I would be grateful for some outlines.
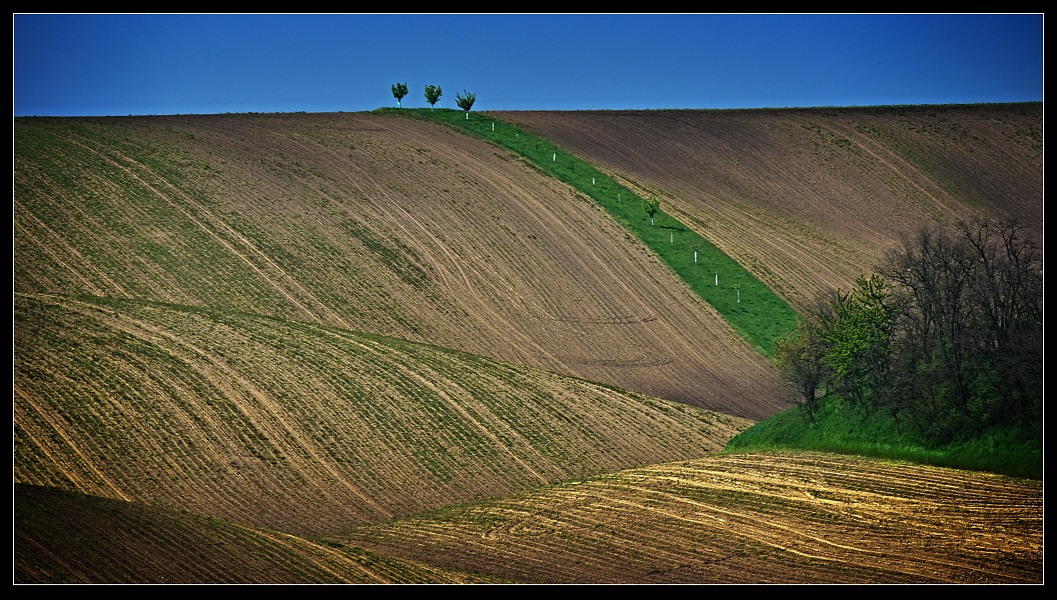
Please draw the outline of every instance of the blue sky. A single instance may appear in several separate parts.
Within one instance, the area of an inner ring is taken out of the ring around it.
[[[14,14],[13,19],[13,116],[74,116],[264,112],[357,112],[397,106],[390,86],[406,81],[405,107],[428,107],[422,90],[429,83],[444,89],[438,108],[456,108],[455,95],[466,90],[477,95],[473,110],[687,109],[985,103],[1043,101],[1043,14],[398,14]]]

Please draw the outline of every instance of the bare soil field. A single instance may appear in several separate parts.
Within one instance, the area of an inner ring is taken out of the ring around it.
[[[586,159],[643,195],[656,194],[662,201],[662,207],[726,252],[795,306],[803,307],[818,293],[838,288],[851,289],[858,274],[870,273],[902,236],[931,220],[948,222],[980,216],[1017,220],[1043,245],[1043,140],[1041,103],[1024,104],[699,111],[506,111],[493,114],[532,133],[549,138],[567,151]]]
[[[422,341],[567,374],[752,419],[764,418],[786,407],[774,369],[651,253],[591,202],[505,153],[441,126],[366,114],[211,116],[20,121],[16,135],[14,285],[16,292],[77,293],[241,310]]]
[[[378,552],[525,583],[717,583],[883,583],[1042,583],[1042,515],[1041,482],[1016,480],[976,473],[823,454],[784,454],[754,453],[724,455],[621,472],[485,503],[449,508],[416,518],[364,527],[329,539]]]
[[[280,584],[453,584],[504,583],[486,576],[455,572],[430,565],[359,551],[342,551],[285,533],[230,523],[182,510],[85,495],[56,488],[15,484],[13,498],[15,520],[13,570],[15,584],[238,584],[257,585]]]
[[[1042,482],[828,455],[718,454],[733,435],[790,406],[775,369],[650,251],[590,200],[508,152],[433,123],[372,113],[331,113],[15,119],[13,179],[13,479],[14,583],[1042,583]],[[848,286],[918,224],[982,214],[1021,221],[1042,236],[1042,106],[1028,105],[805,110],[495,113],[595,164],[631,190],[661,196],[663,209],[706,237],[799,308],[820,290]]]
[[[1042,482],[1003,478],[986,474],[833,455],[807,454],[731,454],[657,465],[572,481],[500,499],[439,509],[416,517],[388,521],[312,539],[221,521],[163,507],[80,496],[50,488],[16,485],[15,581],[30,583],[241,583],[796,584],[1043,584]]]
[[[555,482],[717,452],[752,421],[569,377],[432,346],[254,315],[197,310],[137,302],[111,302],[55,296],[15,297],[14,481],[131,502],[163,505],[233,522],[300,535],[312,535],[470,501],[507,495]]]

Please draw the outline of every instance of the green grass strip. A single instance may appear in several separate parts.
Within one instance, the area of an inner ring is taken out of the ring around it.
[[[773,358],[777,342],[796,326],[797,313],[769,288],[706,239],[663,211],[663,203],[654,216],[653,223],[643,207],[644,199],[620,185],[588,163],[558,148],[553,142],[524,132],[501,120],[476,113],[450,109],[405,109],[381,108],[376,113],[404,115],[443,123],[514,152],[546,174],[566,183],[591,198],[653,251],[704,300],[714,307],[725,320],[755,348],[769,358]]]
[[[978,471],[985,471],[1016,477],[1042,479],[1042,434],[1031,427],[1005,426],[995,427],[980,435],[944,444],[937,444],[909,430],[884,411],[866,412],[835,397],[820,399],[817,413],[810,420],[797,406],[757,423],[729,441],[722,453],[804,450],[849,454]]]

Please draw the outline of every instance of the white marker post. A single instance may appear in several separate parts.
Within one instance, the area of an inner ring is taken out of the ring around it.
[[[715,279],[715,285],[718,286],[718,272],[716,272]]]

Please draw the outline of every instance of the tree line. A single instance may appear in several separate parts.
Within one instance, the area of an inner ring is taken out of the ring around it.
[[[1043,272],[1041,251],[1018,224],[978,219],[946,227],[932,223],[903,238],[901,246],[888,252],[875,273],[858,277],[854,289],[821,294],[793,332],[778,344],[776,359],[779,370],[806,418],[813,419],[821,398],[827,397],[869,411],[884,411],[938,445],[967,438],[999,426],[1041,427],[1043,398]]]
[[[456,93],[456,105],[465,111],[467,117],[476,99],[476,94],[464,91],[460,94]],[[424,91],[424,95],[432,110],[443,94],[443,89],[439,86],[430,84],[425,86]],[[398,82],[391,85],[391,91],[394,97],[397,101],[397,107],[401,108],[403,99],[409,92],[408,87],[406,82],[402,83]]]

